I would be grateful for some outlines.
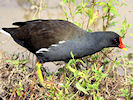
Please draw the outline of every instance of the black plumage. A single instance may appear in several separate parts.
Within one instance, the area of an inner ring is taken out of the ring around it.
[[[103,48],[112,47],[120,47],[121,44],[123,46],[120,48],[125,48],[125,47],[122,43],[120,36],[114,32],[109,31],[103,32],[92,32],[90,33],[82,29],[70,22],[62,20],[33,20],[31,21],[21,22],[17,22],[13,23],[13,25],[17,25],[19,27],[9,28],[3,28],[4,31],[8,32],[17,43],[26,48],[31,52],[35,54],[38,58],[40,62],[45,63],[43,62],[56,61],[65,61],[71,59],[70,52],[72,51],[76,58],[78,58],[93,54],[103,49]]]

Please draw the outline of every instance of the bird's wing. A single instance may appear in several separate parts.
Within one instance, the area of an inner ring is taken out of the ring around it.
[[[70,40],[76,37],[77,36],[81,36],[83,35],[85,31],[77,26],[73,24],[70,22],[62,20],[35,20],[31,21],[23,22],[17,22],[12,24],[15,25],[20,26],[13,32],[17,32],[14,35],[15,38],[24,42],[24,46],[30,50],[30,51],[34,53],[37,50],[41,48],[49,48],[52,44],[56,44],[60,41]]]

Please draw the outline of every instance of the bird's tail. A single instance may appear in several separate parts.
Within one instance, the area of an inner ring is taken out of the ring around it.
[[[2,28],[2,30],[0,30],[0,32],[6,35],[11,36],[15,33],[16,29],[17,28]]]

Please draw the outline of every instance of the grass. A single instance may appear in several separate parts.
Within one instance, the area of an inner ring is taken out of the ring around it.
[[[0,97],[9,100],[17,100],[15,99],[23,100],[27,99],[30,100],[34,99],[40,100],[44,99],[49,100],[114,100],[118,99],[122,100],[124,99],[129,100],[133,99],[133,89],[132,91],[133,83],[133,64],[132,60],[129,60],[127,55],[117,55],[118,49],[107,48],[93,55],[79,59],[75,59],[73,53],[71,52],[72,59],[62,68],[61,67],[57,73],[53,73],[47,72],[43,67],[42,70],[44,78],[43,86],[39,83],[39,79],[38,79],[36,70],[34,64],[32,67],[28,66],[30,62],[30,59],[20,59],[19,57],[11,56],[8,58],[1,52],[0,79],[0,84],[1,88]],[[77,4],[75,0],[62,0],[61,4],[65,14],[65,19],[71,21],[77,25],[91,32],[97,30],[97,24],[101,19],[102,21],[101,27],[102,26],[101,30],[105,31],[111,27],[115,27],[116,22],[112,20],[120,15],[117,13],[117,7],[122,5],[116,0],[102,1],[92,0],[90,7],[87,4],[91,2],[87,0],[82,0],[81,4]],[[128,29],[132,26],[129,24],[127,24],[127,19],[125,18],[120,29],[119,29],[121,37],[125,38],[126,34],[132,35],[132,33],[128,33]],[[33,19],[38,12],[44,8],[42,0],[39,2],[40,6],[38,6],[35,1],[29,0],[33,6],[37,6],[37,10],[33,17]],[[75,18],[76,16],[80,16],[80,20],[76,21]],[[102,7],[102,12],[98,11],[97,7]],[[121,75],[119,71],[119,69],[123,70]],[[70,10],[66,11],[67,7]]]
[[[74,55],[71,54],[73,58],[67,63],[65,67],[59,69],[58,73],[47,73],[47,74],[42,70],[44,77],[44,86],[42,87],[38,80],[37,73],[35,69],[35,67],[31,68],[25,65],[29,64],[28,63],[27,60],[22,60],[9,58],[3,57],[2,62],[0,68],[0,83],[3,90],[4,91],[0,94],[2,98],[11,99],[36,99],[41,100],[39,99],[70,100],[78,100],[85,99],[83,100],[90,99],[99,100],[110,99],[112,100],[120,98],[126,98],[127,100],[131,100],[132,96],[132,88],[133,84],[132,73],[128,70],[130,65],[131,69],[132,67],[132,62],[128,61],[129,60],[125,57],[119,57],[123,59],[113,61],[109,61],[107,64],[107,61],[103,61],[102,58],[99,62],[99,58],[95,58],[98,53],[94,55],[89,58],[84,58],[83,60],[79,59],[74,59]],[[120,75],[116,72],[119,70],[116,68],[120,67],[123,68],[124,74],[125,75]],[[13,62],[17,61],[17,63]],[[92,61],[95,60],[94,62]]]

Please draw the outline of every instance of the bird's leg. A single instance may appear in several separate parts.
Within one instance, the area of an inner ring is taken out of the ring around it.
[[[41,69],[41,63],[39,62],[37,62],[36,67],[39,80],[42,86],[43,86],[43,83],[44,81]]]
[[[40,83],[44,88],[45,84],[53,85],[53,82],[50,82],[44,81],[43,75],[41,69],[41,63],[39,62],[37,62],[36,65],[37,72]]]

